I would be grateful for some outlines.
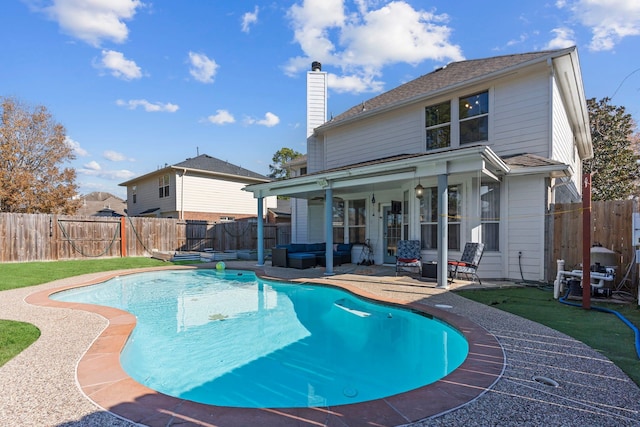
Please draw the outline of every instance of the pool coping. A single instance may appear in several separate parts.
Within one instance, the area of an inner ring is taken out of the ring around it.
[[[403,302],[378,295],[336,280],[324,280],[304,279],[304,283],[338,287],[365,298],[413,309],[434,316],[461,331],[469,343],[469,353],[462,365],[453,372],[435,383],[407,392],[377,400],[340,406],[311,408],[235,408],[201,404],[165,395],[141,385],[126,374],[119,363],[119,355],[136,323],[135,316],[121,310],[103,306],[55,301],[48,297],[52,294],[63,290],[96,284],[118,276],[158,270],[158,267],[121,272],[108,272],[81,283],[38,291],[27,296],[24,301],[34,305],[89,311],[107,319],[108,325],[93,342],[78,362],[76,370],[76,381],[83,394],[101,408],[123,419],[153,427],[177,424],[231,427],[259,424],[264,427],[273,426],[296,426],[305,425],[376,426],[403,425],[447,413],[475,400],[493,386],[503,374],[505,366],[505,354],[498,340],[483,328],[465,317],[444,310],[414,302]],[[301,281],[268,276],[259,268],[253,270],[259,278],[300,284]],[[162,267],[161,270],[178,270],[192,267]]]

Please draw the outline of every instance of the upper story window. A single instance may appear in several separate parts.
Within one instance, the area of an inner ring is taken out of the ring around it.
[[[133,185],[131,189],[132,191],[132,203],[134,203],[134,205],[137,201],[137,185]]]
[[[484,141],[488,141],[488,120],[489,112],[488,91],[479,93],[459,98],[459,116],[460,144]]]
[[[169,197],[170,193],[169,189],[170,187],[170,178],[169,174],[164,174],[166,175],[161,176],[158,181],[159,185],[159,197],[161,198],[165,197]]]
[[[300,176],[305,175],[307,175],[307,167],[302,167],[300,170]]]
[[[436,105],[426,107],[425,112],[426,140],[426,146],[427,150],[449,147],[450,145],[451,111],[451,105],[450,100]]]

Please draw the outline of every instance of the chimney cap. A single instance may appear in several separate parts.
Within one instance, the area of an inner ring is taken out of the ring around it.
[[[313,61],[315,62],[312,62],[312,66],[311,67],[312,71],[321,71],[321,63],[317,61]]]

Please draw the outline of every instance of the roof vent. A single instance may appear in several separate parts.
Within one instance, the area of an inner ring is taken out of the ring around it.
[[[312,62],[311,70],[314,71],[321,71],[321,63],[317,61],[313,61],[315,62]]]

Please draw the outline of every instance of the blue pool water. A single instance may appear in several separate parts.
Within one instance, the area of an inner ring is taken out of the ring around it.
[[[306,407],[329,406],[367,401],[408,391],[436,381],[459,367],[468,354],[468,344],[461,333],[442,322],[408,310],[365,301],[339,289],[301,284],[290,284],[258,279],[252,272],[199,270],[142,273],[118,277],[103,283],[53,294],[52,298],[61,301],[97,304],[114,307],[133,313],[137,318],[137,324],[121,356],[121,363],[125,371],[138,382],[165,394],[207,404],[238,407]]]

